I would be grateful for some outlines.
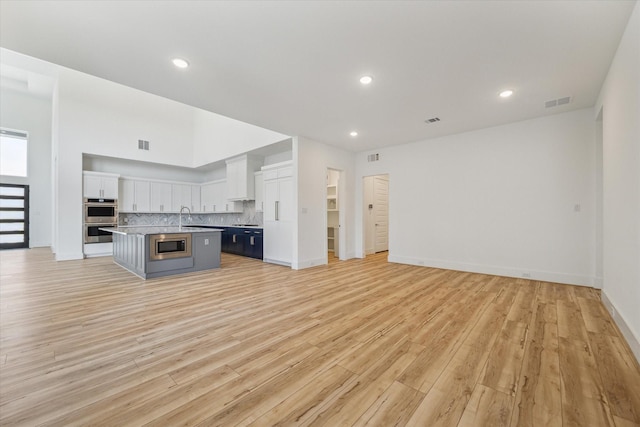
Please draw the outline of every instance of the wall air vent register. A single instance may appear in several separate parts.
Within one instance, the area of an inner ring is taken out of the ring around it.
[[[571,97],[567,96],[567,97],[558,98],[558,99],[549,100],[545,102],[545,108],[550,108],[563,105],[569,104],[571,101]]]

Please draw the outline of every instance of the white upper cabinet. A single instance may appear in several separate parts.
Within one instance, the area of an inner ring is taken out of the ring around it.
[[[226,212],[225,199],[226,180],[221,180],[212,182],[201,185],[201,203],[203,206],[203,212],[207,213]]]
[[[153,212],[170,212],[172,205],[172,186],[170,183],[158,182],[151,182],[150,191],[151,208],[150,211]]]
[[[120,212],[150,212],[150,181],[122,178],[120,181],[120,187],[119,194],[120,198],[119,203],[119,208]]]
[[[255,172],[254,177],[255,199],[255,208],[256,212],[262,212],[264,209],[264,187],[263,174],[260,170],[260,172]]]
[[[187,207],[190,210],[192,210],[192,186],[189,184],[172,184],[172,199],[171,210],[175,212],[179,212],[183,207]]]
[[[201,197],[201,186],[199,185],[191,185],[191,208],[192,212],[202,212]]]
[[[243,155],[226,161],[227,185],[227,193],[226,195],[228,200],[255,200],[255,187],[254,172],[260,170],[262,159],[247,155]]]
[[[227,199],[227,180],[220,180],[203,184],[201,187],[201,203],[203,207],[203,212],[208,213],[243,213],[243,205],[241,201],[231,201]]]
[[[200,212],[209,213],[214,212],[215,197],[216,185],[215,183],[206,183],[201,186],[201,198],[200,202],[201,206]]]
[[[118,199],[118,176],[120,175],[85,171],[83,171],[83,197],[89,198]]]
[[[171,210],[178,213],[184,206],[190,209],[192,213],[199,212],[203,212],[203,208],[201,205],[201,190],[200,185],[174,183],[176,184],[172,184],[172,205]]]

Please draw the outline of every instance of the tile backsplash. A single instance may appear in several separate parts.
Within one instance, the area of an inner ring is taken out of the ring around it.
[[[213,213],[209,214],[197,213],[189,215],[185,212],[182,216],[183,221],[183,225],[194,224],[221,225],[244,224],[252,224],[263,225],[263,213],[255,210],[255,201],[245,201],[243,204],[243,213]],[[147,226],[156,225],[161,226],[174,225],[178,225],[180,216],[176,213],[119,213],[118,226]]]

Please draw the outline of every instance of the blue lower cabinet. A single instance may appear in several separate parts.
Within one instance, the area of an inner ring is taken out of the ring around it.
[[[263,239],[262,230],[245,230],[245,248],[244,255],[248,257],[259,259],[263,259]]]
[[[245,237],[238,229],[234,229],[232,233],[231,238],[229,250],[230,253],[240,255],[244,255]]]
[[[225,228],[222,233],[221,246],[222,252],[245,256],[263,260],[263,235],[261,229],[235,228]]]
[[[233,229],[225,229],[222,231],[221,242],[221,248],[222,252],[229,253],[231,253],[231,244],[233,235],[232,230]]]

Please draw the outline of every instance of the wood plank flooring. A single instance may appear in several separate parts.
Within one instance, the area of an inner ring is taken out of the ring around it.
[[[0,426],[66,426],[93,425],[116,426],[274,426],[279,425],[332,426],[640,426],[640,368],[594,289],[388,263],[385,253],[298,271],[224,253],[220,270],[144,281],[113,264],[110,258],[55,262],[48,248],[0,252]]]

